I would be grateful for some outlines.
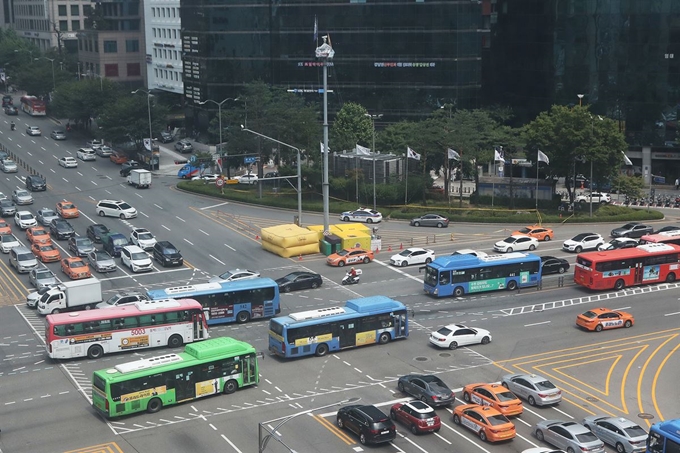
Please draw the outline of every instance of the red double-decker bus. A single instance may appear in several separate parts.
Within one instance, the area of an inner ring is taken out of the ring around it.
[[[662,282],[674,282],[680,275],[680,246],[674,244],[654,243],[650,243],[632,248],[596,252],[582,253],[577,256],[574,274],[574,282],[590,289],[614,289],[619,290],[625,287]]]
[[[34,96],[22,96],[21,99],[21,109],[26,113],[32,116],[46,116],[46,107],[45,103],[41,100]]]

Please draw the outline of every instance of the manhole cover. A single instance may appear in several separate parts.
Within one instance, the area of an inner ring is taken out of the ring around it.
[[[587,397],[586,400],[592,402],[598,402],[599,400],[597,398],[591,397]]]
[[[445,352],[444,353],[440,353],[439,356],[442,357],[446,358],[447,357],[451,357],[452,355],[452,354]]]
[[[422,361],[422,362],[430,360],[426,357],[416,357],[415,360],[418,361]]]
[[[639,413],[638,416],[639,418],[644,419],[653,419],[654,417],[655,416],[649,413]]]

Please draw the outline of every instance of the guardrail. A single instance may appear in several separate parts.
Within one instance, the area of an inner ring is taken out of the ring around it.
[[[22,168],[27,171],[31,175],[39,175],[42,179],[46,181],[46,177],[34,169],[26,162],[14,152],[2,144],[0,142],[0,150],[6,152],[11,159],[17,164],[17,166]]]

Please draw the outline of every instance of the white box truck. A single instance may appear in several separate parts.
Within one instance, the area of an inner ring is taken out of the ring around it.
[[[93,308],[102,301],[101,282],[96,278],[92,277],[86,279],[64,282],[44,293],[38,302],[38,313],[44,315],[62,312],[88,309]]]
[[[129,174],[127,178],[128,184],[134,187],[139,188],[149,188],[151,184],[152,180],[152,175],[150,171],[142,169],[133,169]]]

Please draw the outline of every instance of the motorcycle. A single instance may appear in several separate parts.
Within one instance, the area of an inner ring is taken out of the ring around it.
[[[355,270],[356,274],[353,278],[348,270],[341,282],[342,285],[354,284],[358,284],[360,280],[360,276],[362,275],[362,269],[359,269]]]
[[[11,123],[10,128],[11,126],[11,131],[14,131],[16,129],[16,125],[13,123]]]

